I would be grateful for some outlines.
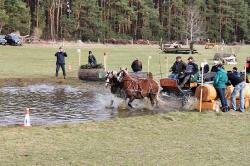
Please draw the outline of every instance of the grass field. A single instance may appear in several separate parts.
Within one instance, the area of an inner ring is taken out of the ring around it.
[[[217,165],[233,166],[237,165],[242,166],[248,166],[250,162],[249,151],[250,153],[250,114],[229,113],[223,114],[190,112],[178,113],[179,112],[158,115],[118,119],[102,122],[95,122],[73,125],[45,126],[28,128],[12,127],[4,127],[0,128],[0,140],[1,144],[0,153],[0,165],[20,165],[20,166],[33,165],[105,165],[109,166],[114,165],[169,165],[173,166],[178,165],[206,166]]]
[[[5,127],[0,127],[0,165],[117,165],[190,165],[195,166],[224,165],[228,166],[233,165],[248,166],[250,162],[249,154],[250,150],[250,112],[240,113],[237,112],[223,113],[173,112],[164,114],[127,118],[122,119],[118,118],[112,120],[100,122],[93,122],[78,124],[68,124],[52,126],[34,126],[30,128],[22,128],[13,126]],[[0,46],[0,80],[7,80],[4,85],[9,85],[12,80],[19,82],[20,80],[16,78],[22,78],[27,81],[36,80],[35,83],[50,81],[54,81],[55,67],[55,59],[54,54],[57,50],[58,46],[41,46],[28,45],[21,47]],[[160,61],[162,66],[162,72],[166,75],[166,62],[165,57],[168,56],[169,66],[173,63],[176,55],[172,54],[162,54],[157,46],[116,46],[86,45],[81,46],[82,58],[82,64],[86,64],[88,51],[92,50],[96,56],[98,61],[102,61],[104,52],[108,53],[108,69],[118,70],[121,66],[130,68],[130,64],[135,57],[139,57],[143,62],[143,70],[147,72],[147,60],[148,56],[152,56],[150,71],[154,73],[157,78],[160,78]],[[72,64],[73,70],[68,74],[70,78],[63,83],[72,85],[81,83],[77,80],[78,58],[76,50],[77,46],[66,46],[65,49],[68,53],[67,64]],[[203,46],[196,46],[200,54],[193,55],[198,63],[206,58],[212,64],[212,58],[217,49],[205,50]],[[239,69],[243,69],[245,57],[249,55],[250,50],[250,46],[244,46],[239,48],[238,59],[238,65]],[[183,55],[183,59],[187,59],[188,55]],[[232,68],[232,66],[226,66],[226,70]],[[225,48],[227,51],[231,48]]]
[[[54,55],[60,45],[54,46],[47,46],[45,47],[33,45],[27,45],[22,47],[0,46],[0,63],[1,69],[0,74],[0,78],[14,78],[46,77],[55,75],[55,59]],[[109,70],[119,70],[120,67],[126,67],[130,70],[130,66],[135,57],[139,57],[143,63],[143,70],[147,72],[147,62],[148,56],[152,56],[150,63],[150,71],[154,73],[155,77],[158,78],[166,76],[168,70],[175,60],[176,54],[166,54],[162,53],[158,46],[139,46],[135,45],[133,46],[129,45],[125,46],[110,45],[106,46],[100,45],[84,45],[79,47],[81,49],[81,64],[86,64],[87,61],[88,51],[92,50],[96,57],[99,63],[103,63],[103,53],[106,52],[108,56],[107,61],[107,66]],[[73,71],[69,72],[68,75],[71,76],[76,77],[78,68],[78,55],[76,49],[79,48],[76,46],[65,46],[65,49],[68,54],[68,57],[66,61],[66,66],[71,63]],[[203,46],[196,46],[196,47],[200,54],[193,54],[195,59],[198,64],[206,58],[211,65],[213,64],[212,59],[217,49],[209,49],[205,50]],[[245,59],[250,53],[250,46],[234,46],[234,50],[238,53],[237,60],[238,58],[238,65],[239,69],[243,69]],[[232,47],[227,47],[223,50],[226,52],[231,52]],[[184,62],[190,55],[186,54],[182,55]],[[230,69],[234,66],[226,66],[226,69]]]

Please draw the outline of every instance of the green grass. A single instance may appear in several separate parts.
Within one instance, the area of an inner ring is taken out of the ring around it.
[[[109,121],[78,124],[68,124],[53,126],[36,126],[31,128],[9,127],[0,127],[0,165],[190,165],[194,166],[207,165],[249,165],[250,161],[249,153],[250,151],[250,113],[218,113],[177,112],[158,115],[109,120]],[[0,64],[1,68],[0,73],[0,85],[12,85],[13,81],[18,85],[25,85],[30,82],[33,83],[50,81],[60,83],[74,85],[81,84],[77,79],[78,62],[78,58],[76,50],[77,46],[66,46],[65,49],[69,56],[65,62],[72,65],[73,71],[67,74],[72,78],[63,81],[61,80],[57,81],[53,78],[55,73],[55,59],[54,54],[57,50],[58,46],[43,46],[27,45],[22,47],[0,46]],[[148,56],[152,56],[150,71],[152,71],[157,79],[160,78],[160,61],[162,71],[164,76],[177,55],[171,54],[162,54],[157,46],[95,46],[87,45],[81,47],[82,57],[82,65],[87,62],[88,51],[92,50],[96,56],[98,61],[102,63],[104,51],[108,54],[108,68],[111,70],[119,70],[120,67],[126,67],[130,68],[131,63],[135,57],[139,57],[143,63],[143,70],[147,72],[147,60]],[[205,50],[203,46],[196,46],[200,54],[193,55],[198,63],[206,59],[212,64],[212,59],[216,49]],[[245,59],[250,51],[250,46],[242,46],[238,53],[238,68],[243,69]],[[189,55],[182,55],[185,61]],[[165,57],[168,57],[168,68],[166,63]],[[234,66],[226,66],[227,70]]]
[[[188,165],[197,166],[222,165],[233,166],[237,165],[244,166],[248,166],[250,162],[249,152],[250,148],[249,140],[250,138],[250,114],[228,113],[216,115],[215,113],[207,113],[188,112],[184,113],[173,113],[150,116],[137,117],[121,119],[116,119],[103,122],[95,122],[80,124],[68,124],[56,126],[44,126],[28,128],[10,127],[4,127],[0,128],[0,140],[1,144],[0,153],[0,165],[110,165]]]
[[[15,78],[46,77],[55,75],[55,59],[54,55],[57,50],[57,46],[47,46],[43,47],[41,46],[27,45],[22,47],[0,46],[0,64],[1,68],[0,75],[1,78]],[[119,46],[113,45],[115,46],[100,46],[91,48],[91,46],[81,46],[81,64],[86,64],[87,62],[88,51],[92,50],[95,55],[96,55],[98,62],[103,63],[103,53],[106,52],[108,56],[107,61],[107,66],[109,70],[119,70],[120,67],[126,67],[130,70],[131,64],[135,57],[139,57],[143,63],[143,70],[147,72],[147,62],[148,56],[152,56],[150,63],[150,71],[154,73],[155,78],[159,78],[161,77],[160,73],[163,73],[162,76],[166,76],[168,70],[175,60],[176,54],[166,54],[162,53],[158,46],[139,46],[135,45]],[[75,46],[65,46],[65,49],[69,56],[66,61],[66,66],[68,69],[68,64],[71,64],[73,71],[69,72],[67,75],[76,77],[78,68],[78,56],[76,51],[77,47]],[[211,49],[205,50],[203,46],[195,46],[200,53],[192,55],[195,59],[198,64],[206,58],[212,66],[212,59],[217,49]],[[237,60],[238,58],[238,65],[239,69],[243,69],[245,59],[249,54],[250,50],[250,46],[235,46],[236,50],[239,50]],[[224,52],[231,52],[231,47],[226,47]],[[190,55],[182,55],[184,62]],[[230,69],[234,66],[226,66],[226,69]],[[168,65],[167,62],[166,57],[168,57]]]

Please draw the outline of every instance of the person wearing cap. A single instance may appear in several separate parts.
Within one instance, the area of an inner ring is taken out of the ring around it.
[[[234,89],[231,95],[231,98],[232,108],[235,112],[236,110],[236,96],[239,92],[240,94],[240,107],[239,111],[242,112],[244,112],[244,89],[246,85],[244,79],[240,77],[234,73],[234,71],[230,72],[227,73],[227,74],[229,82],[233,85]]]
[[[66,79],[65,62],[65,57],[67,57],[67,53],[64,51],[62,47],[59,47],[59,51],[55,53],[56,59],[57,57],[56,64],[56,77],[58,77],[58,74],[60,67],[62,68],[64,79]]]
[[[133,71],[133,72],[137,72],[142,71],[142,63],[138,58],[134,58],[136,59],[132,62],[131,67]]]
[[[181,78],[179,83],[180,83],[179,85],[181,88],[184,87],[184,86],[194,75],[198,73],[199,69],[198,70],[198,65],[193,62],[193,57],[189,57],[188,60],[188,62],[186,66],[186,69],[182,78]]]
[[[169,71],[173,73],[168,77],[170,78],[177,79],[183,75],[185,71],[186,67],[186,64],[182,61],[181,56],[177,56],[176,59],[176,60],[173,65],[170,69]]]
[[[96,65],[97,63],[97,61],[95,57],[92,52],[93,51],[89,51],[88,60],[88,64],[92,65]]]
[[[222,64],[218,64],[220,65],[217,65],[218,70],[217,71],[214,79],[213,86],[214,86],[221,101],[222,109],[223,112],[228,112],[229,110],[228,104],[226,99],[225,94],[226,85],[228,82],[228,78],[227,74],[224,69],[223,70]]]

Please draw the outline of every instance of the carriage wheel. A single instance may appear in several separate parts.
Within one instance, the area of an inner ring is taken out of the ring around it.
[[[172,96],[171,95],[171,92],[168,90],[164,89],[160,91],[161,96],[168,97]]]

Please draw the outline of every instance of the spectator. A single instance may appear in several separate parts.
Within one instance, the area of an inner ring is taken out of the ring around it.
[[[228,75],[228,79],[231,84],[233,85],[234,89],[231,95],[231,98],[232,108],[235,112],[236,110],[236,96],[239,92],[240,94],[240,112],[244,112],[244,91],[245,85],[246,85],[244,80],[240,77],[238,76],[234,73],[232,72],[230,72],[226,75]]]
[[[234,74],[239,77],[241,76],[239,72],[238,71],[237,67],[233,67],[232,72]]]
[[[184,87],[185,83],[187,83],[193,76],[194,78],[194,75],[198,73],[198,65],[193,62],[193,57],[189,57],[188,60],[188,64],[187,64],[185,72],[183,76],[180,80],[180,87]]]
[[[228,77],[225,71],[222,66],[222,64],[218,64],[220,65],[217,65],[218,70],[217,71],[214,79],[214,83],[213,84],[218,94],[221,101],[222,109],[223,112],[228,112],[229,110],[229,109],[226,98],[225,97],[225,92],[226,84],[228,81]]]
[[[88,62],[90,65],[96,65],[97,63],[96,59],[92,52],[93,51],[89,51]]]
[[[204,74],[208,73],[209,71],[210,70],[209,65],[206,59],[204,62]],[[202,70],[201,66],[200,68],[200,72]]]
[[[66,79],[65,64],[65,57],[67,57],[67,55],[65,51],[64,51],[62,47],[59,47],[59,51],[57,52],[56,52],[55,56],[57,57],[56,66],[56,77],[58,77],[58,72],[61,66],[63,73],[64,79]]]
[[[170,70],[171,73],[172,71],[172,74],[168,77],[170,78],[177,79],[183,75],[185,71],[186,67],[186,65],[182,60],[181,56],[177,56],[176,59],[175,63],[173,65]]]

